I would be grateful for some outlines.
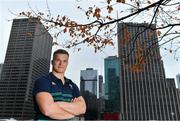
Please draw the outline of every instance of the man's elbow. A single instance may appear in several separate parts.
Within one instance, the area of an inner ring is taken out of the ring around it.
[[[86,110],[86,104],[83,104],[82,107],[81,107],[79,112],[78,115],[85,114]]]
[[[50,109],[50,106],[44,106],[44,107],[40,109],[42,114],[43,114],[48,117],[51,115],[52,115],[53,111],[52,113],[52,110],[48,110]]]
[[[82,114],[85,114],[86,112],[86,105],[85,103],[82,109]]]

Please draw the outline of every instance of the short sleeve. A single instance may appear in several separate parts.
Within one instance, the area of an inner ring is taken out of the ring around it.
[[[80,93],[79,89],[75,83],[73,86],[73,98],[76,98],[80,96]]]
[[[37,93],[42,92],[50,92],[50,81],[47,79],[43,77],[38,79],[35,81],[35,82],[33,90],[33,95],[34,97]]]

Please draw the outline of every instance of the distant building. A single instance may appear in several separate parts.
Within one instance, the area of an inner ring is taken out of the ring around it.
[[[175,92],[174,84],[170,80],[170,83],[166,81],[164,68],[160,53],[157,34],[155,30],[156,26],[145,23],[139,24],[141,23],[118,23],[118,52],[120,60],[120,75],[121,79],[120,83],[121,101],[121,116],[122,120],[180,120],[180,106],[178,101],[175,101],[177,96]]]
[[[1,80],[1,75],[3,67],[3,63],[1,63],[0,66],[0,78]]]
[[[180,74],[177,74],[176,77],[177,84],[179,91],[180,89]]]
[[[105,111],[105,91],[104,87],[105,89],[103,81],[103,76],[101,75],[99,75],[99,80],[98,78],[99,86],[99,92],[98,105],[98,119],[101,119],[101,113]]]
[[[172,103],[171,105],[175,107],[179,107],[180,100],[179,91],[180,90],[176,89],[175,80],[174,78],[166,78],[167,89],[166,87],[167,92],[169,95],[168,101]],[[177,111],[173,109],[172,108],[171,113],[172,118],[176,119],[176,118],[175,115],[176,117],[176,112],[173,111]],[[177,119],[180,119],[180,112],[179,115],[178,114]]]
[[[119,66],[120,68],[119,62],[119,58],[116,56],[110,56],[106,58],[105,58],[104,62],[105,74],[105,87],[106,103],[106,111],[115,112],[120,112],[120,97],[121,99],[120,92],[120,80],[119,73],[120,75]]]
[[[6,54],[5,61],[3,66],[2,77],[0,81],[0,119],[5,119],[14,118],[18,120],[24,120],[33,119],[34,110],[33,106],[32,95],[32,90],[34,81],[40,76],[49,72],[52,46],[52,39],[51,35],[47,32],[42,24],[38,19],[33,18],[31,19],[14,19],[13,22]]]
[[[86,111],[85,116],[84,114],[85,120],[97,120],[98,118],[98,111],[99,109],[97,95],[97,87],[98,75],[97,70],[95,70],[92,68],[86,68],[86,70],[81,70],[80,75],[80,91],[85,100],[87,108]]]
[[[103,90],[104,92],[103,87],[103,76],[101,75],[98,76],[99,88],[99,97],[103,97]]]
[[[98,75],[97,70],[95,70],[92,68],[88,68],[85,70],[81,70],[80,77],[81,75],[80,80],[81,80],[80,83],[80,89],[81,93],[86,92],[84,91],[88,91],[93,94],[97,96],[97,83]]]

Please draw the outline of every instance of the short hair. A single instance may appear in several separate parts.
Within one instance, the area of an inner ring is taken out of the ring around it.
[[[53,54],[53,59],[54,59],[56,54],[65,54],[69,56],[69,53],[65,50],[63,49],[60,49],[56,50]]]

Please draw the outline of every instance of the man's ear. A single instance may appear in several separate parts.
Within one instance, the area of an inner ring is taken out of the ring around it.
[[[53,65],[53,60],[51,60],[51,64]]]

